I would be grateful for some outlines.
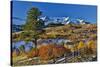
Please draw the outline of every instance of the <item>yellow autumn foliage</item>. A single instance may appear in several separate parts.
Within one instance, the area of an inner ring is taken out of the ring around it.
[[[87,48],[92,48],[92,49],[96,48],[95,42],[92,40],[90,41],[89,41],[87,45],[89,47]]]
[[[80,40],[78,47],[77,48],[79,49],[84,48],[84,43],[81,41]]]

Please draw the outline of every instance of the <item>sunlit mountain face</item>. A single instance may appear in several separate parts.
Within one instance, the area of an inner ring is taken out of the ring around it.
[[[44,16],[39,18],[42,19],[44,21],[45,25],[47,25],[51,23],[55,23],[56,24],[60,23],[65,25],[68,24],[91,24],[91,22],[85,21],[87,20],[76,18],[78,19],[67,17],[52,17]]]

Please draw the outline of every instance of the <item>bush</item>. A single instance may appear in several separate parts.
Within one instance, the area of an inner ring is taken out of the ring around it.
[[[52,53],[53,47],[53,45],[48,45],[44,46],[41,46],[39,49],[39,55],[40,59],[44,60],[48,60],[52,58],[53,57]]]
[[[87,54],[95,54],[96,52],[96,46],[95,41],[91,40],[90,40],[87,45],[86,48],[88,49],[86,50]]]
[[[93,54],[93,50],[90,48],[86,47],[85,52],[86,55],[90,55]]]
[[[33,48],[27,55],[28,58],[30,58],[38,56],[38,49]]]
[[[93,49],[96,48],[96,45],[94,41],[92,40],[91,39],[88,43],[87,47],[88,45],[88,49],[89,48]]]
[[[84,43],[81,41],[80,40],[78,47],[78,49],[80,49],[84,48]]]
[[[66,53],[69,53],[70,51],[64,47],[60,45],[44,45],[46,46],[41,46],[39,49],[39,56],[41,60],[48,60],[56,58],[62,56]]]
[[[53,50],[53,56],[54,58],[59,57],[65,54],[66,50],[66,48],[60,45],[58,45],[54,47]]]
[[[52,33],[52,34],[48,36],[51,38],[56,38],[56,34]]]

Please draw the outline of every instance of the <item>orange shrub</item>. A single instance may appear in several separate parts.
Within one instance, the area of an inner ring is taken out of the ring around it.
[[[45,60],[53,59],[54,58],[59,57],[65,54],[65,53],[69,53],[70,51],[71,50],[67,49],[64,47],[60,45],[45,45],[44,47],[44,45],[40,47],[39,50],[39,55],[40,59]]]
[[[44,45],[40,47],[39,50],[39,55],[40,59],[44,60],[48,60],[53,57],[52,53],[53,47],[53,45],[45,45],[44,47]]]
[[[67,51],[66,50],[63,46],[58,45],[54,47],[53,50],[53,57],[59,57],[63,55],[65,55],[63,54]]]
[[[38,56],[38,49],[33,48],[27,55],[27,57],[31,58],[34,57]]]

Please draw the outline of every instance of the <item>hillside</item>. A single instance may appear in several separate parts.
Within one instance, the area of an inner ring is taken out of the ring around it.
[[[96,38],[97,28],[98,27],[94,24],[87,24],[85,25],[67,25],[54,27],[50,27],[44,28],[45,32],[41,35],[39,36],[42,38],[64,38],[69,39],[74,41],[77,40],[82,40],[90,38],[89,39],[91,38],[92,39]]]

